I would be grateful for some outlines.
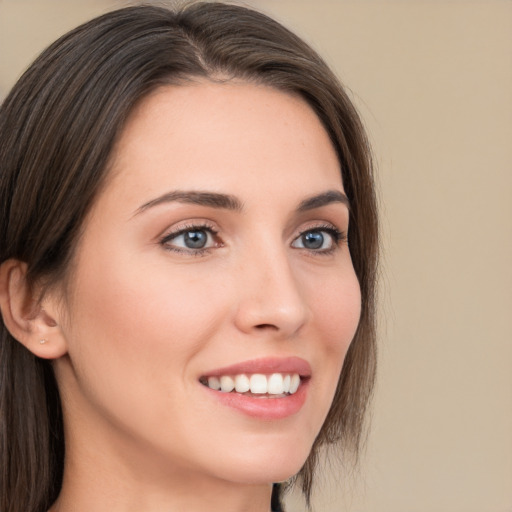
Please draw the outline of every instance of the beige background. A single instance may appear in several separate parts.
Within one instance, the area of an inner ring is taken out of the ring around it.
[[[314,498],[317,512],[512,512],[512,74],[512,2],[504,0],[447,1],[395,0],[257,0],[246,2],[270,13],[303,35],[325,56],[351,90],[372,136],[378,165],[383,217],[383,252],[380,373],[368,450],[359,475],[328,478]],[[127,2],[91,0],[0,0],[0,98],[11,86],[21,71],[47,43],[79,22]],[[291,512],[304,511],[304,506],[292,495],[288,501]]]

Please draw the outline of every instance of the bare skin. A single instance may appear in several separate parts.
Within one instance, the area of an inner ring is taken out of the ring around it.
[[[310,107],[300,99],[266,87],[234,82],[219,84],[206,82],[160,89],[143,101],[132,115],[116,148],[110,178],[88,217],[67,288],[43,300],[47,328],[36,329],[49,340],[44,345],[32,344],[32,350],[52,359],[63,401],[66,441],[65,471],[62,492],[50,512],[160,512],[164,511],[211,512],[269,512],[272,482],[285,480],[301,469],[329,409],[343,362],[360,317],[360,292],[345,237],[350,221],[337,157],[326,132]],[[272,416],[234,408],[205,384],[205,378],[219,368],[264,358],[278,362],[300,359],[311,369],[300,383],[303,400],[296,409],[273,410],[277,400],[290,400],[289,396],[259,398]]]

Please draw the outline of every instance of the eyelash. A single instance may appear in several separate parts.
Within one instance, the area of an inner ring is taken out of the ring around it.
[[[166,250],[182,254],[186,254],[196,256],[204,256],[211,252],[211,250],[223,246],[222,242],[216,242],[214,246],[194,249],[192,248],[185,248],[168,245],[169,242],[188,232],[197,232],[203,231],[208,233],[214,240],[218,235],[218,231],[211,225],[207,223],[202,223],[198,224],[192,224],[181,227],[177,230],[167,234],[158,241]],[[333,253],[339,248],[342,243],[347,241],[347,236],[345,232],[340,230],[331,224],[321,224],[323,225],[312,226],[302,231],[294,238],[293,242],[295,242],[308,233],[315,232],[327,233],[332,239],[332,246],[327,249],[312,249],[302,248],[314,255],[327,256]]]

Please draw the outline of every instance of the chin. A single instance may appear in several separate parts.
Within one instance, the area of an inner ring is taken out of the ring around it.
[[[297,474],[303,466],[310,452],[311,446],[301,447],[295,443],[295,446],[282,446],[277,449],[273,448],[269,449],[262,446],[260,450],[256,453],[249,453],[245,451],[232,458],[225,458],[223,461],[223,466],[230,475],[226,475],[227,479],[245,484],[265,484],[285,481]]]

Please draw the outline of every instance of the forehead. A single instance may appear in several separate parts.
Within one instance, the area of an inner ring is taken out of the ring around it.
[[[193,189],[197,187],[221,191],[225,184],[260,188],[271,185],[286,190],[290,185],[290,179],[310,187],[342,187],[339,163],[334,149],[327,133],[313,110],[302,98],[265,86],[241,82],[214,83],[203,82],[177,86],[168,86],[160,88],[141,101],[129,118],[114,152],[111,169],[118,186],[134,183],[139,194],[145,190],[149,196],[157,187]]]

